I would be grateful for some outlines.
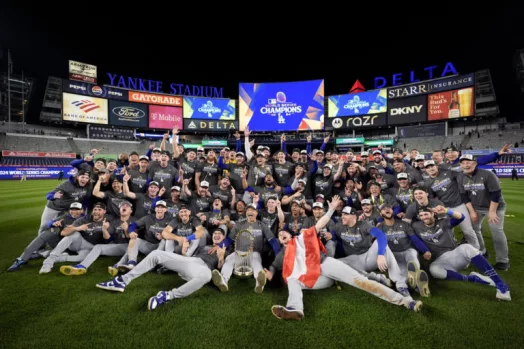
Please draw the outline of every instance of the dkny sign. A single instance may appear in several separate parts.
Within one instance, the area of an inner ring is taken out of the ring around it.
[[[423,122],[427,121],[427,96],[423,95],[424,96],[418,96],[388,101],[388,125],[394,125],[418,122]]]

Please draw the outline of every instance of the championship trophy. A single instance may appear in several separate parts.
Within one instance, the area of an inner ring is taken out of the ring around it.
[[[234,275],[240,278],[248,278],[253,276],[253,269],[251,266],[252,257],[254,242],[254,236],[252,232],[248,229],[244,229],[239,231],[236,235],[235,240],[235,260],[233,272]]]

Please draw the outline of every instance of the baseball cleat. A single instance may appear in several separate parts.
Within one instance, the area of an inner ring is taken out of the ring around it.
[[[165,291],[159,291],[157,295],[150,298],[148,302],[148,310],[150,310],[150,311],[155,309],[160,305],[167,303],[167,292]]]
[[[490,278],[486,276],[476,272],[471,272],[470,275],[474,276],[480,280],[483,283],[490,286],[496,287],[496,285],[494,281]]]
[[[264,270],[260,270],[256,278],[256,283],[255,292],[258,293],[262,293],[265,285],[266,283],[266,275]]]
[[[69,276],[78,275],[82,275],[86,273],[87,271],[87,269],[81,265],[77,265],[73,266],[61,266],[60,269],[59,269],[62,274]]]
[[[128,261],[128,264],[126,265],[120,265],[118,266],[118,270],[121,272],[126,273],[132,270],[136,265],[137,264],[136,261]]]
[[[414,261],[409,261],[407,265],[408,277],[408,284],[410,288],[415,289],[416,289],[417,285],[417,275],[419,271],[419,269],[417,265]]]
[[[424,297],[428,297],[430,296],[429,283],[429,278],[427,274],[424,270],[419,270],[416,281],[417,290],[423,298]]]
[[[227,292],[228,290],[228,286],[226,282],[224,280],[219,270],[216,269],[212,271],[212,280],[215,286],[217,286],[221,292]]]
[[[39,274],[47,274],[47,273],[51,272],[52,268],[52,266],[46,265],[44,264],[41,268],[39,272]]]
[[[25,261],[20,258],[16,258],[13,264],[6,270],[9,271],[15,271],[20,269],[22,265],[27,263],[27,261]]]
[[[109,266],[108,268],[108,272],[112,277],[116,277],[118,275],[119,271],[117,267],[113,266]]]
[[[279,319],[290,320],[303,320],[304,316],[303,312],[290,307],[286,307],[278,305],[274,305],[271,310],[273,315]]]
[[[388,278],[383,274],[379,274],[377,275],[379,280],[376,280],[380,283],[386,286],[387,287],[391,288],[392,287],[392,283],[390,279]]]
[[[507,301],[511,301],[511,297],[509,289],[504,292],[503,292],[499,289],[497,289],[496,298],[500,300]]]
[[[99,283],[95,287],[111,291],[124,292],[125,290],[126,285],[124,281],[119,277],[118,276],[114,278],[114,279],[107,282]]]
[[[420,312],[422,308],[423,304],[421,301],[416,301],[414,300],[409,303],[409,309],[414,311],[415,312]]]

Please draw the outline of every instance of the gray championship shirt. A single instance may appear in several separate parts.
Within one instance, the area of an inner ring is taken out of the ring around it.
[[[194,257],[202,259],[210,270],[212,270],[217,269],[219,260],[216,252],[212,254],[208,252],[215,246],[211,245],[208,245],[203,247],[198,248],[198,249],[195,254]],[[224,258],[224,259],[228,256],[228,251],[226,251]]]
[[[128,184],[131,191],[135,193],[145,193],[147,189],[147,180],[149,176],[149,171],[147,170],[143,173],[136,169],[130,169],[127,171],[131,178]]]
[[[412,224],[413,232],[426,244],[432,255],[432,259],[436,259],[446,252],[454,250],[457,246],[457,244],[453,232],[453,228],[450,222],[450,218],[446,217],[435,222],[435,225],[429,227],[424,225],[423,221],[418,221]]]
[[[275,238],[273,234],[267,225],[257,220],[256,222],[250,223],[247,221],[241,223],[235,224],[234,228],[230,232],[228,236],[230,239],[235,240],[237,233],[243,230],[250,230],[254,237],[253,247],[253,251],[261,253],[264,247],[265,240],[268,241]]]
[[[200,219],[196,218],[197,217],[192,218],[190,217],[187,223],[182,222],[182,220],[178,218],[173,219],[169,224],[173,229],[172,233],[178,236],[186,237],[194,233],[196,229],[202,225]]]
[[[409,205],[406,211],[406,213],[405,218],[414,221],[418,220],[418,212],[422,205],[420,205],[416,200],[411,204]],[[444,206],[444,205],[440,200],[436,199],[428,199],[428,203],[427,207],[432,208],[439,206],[439,205]]]
[[[155,244],[158,244],[162,238],[161,234],[164,228],[169,225],[172,219],[166,212],[164,218],[160,219],[156,218],[156,215],[151,215],[145,216],[136,221],[135,223],[137,226],[137,231],[141,230],[144,234],[140,234],[145,241]]]
[[[112,242],[115,244],[126,244],[130,241],[129,240],[126,236],[125,232],[122,228],[122,223],[124,223],[120,218],[116,218],[110,222],[110,226],[109,231],[112,237]],[[137,220],[135,217],[131,216],[127,222],[128,224],[128,228],[129,230],[129,225]]]
[[[93,221],[92,217],[83,217],[76,220],[73,224],[73,226],[78,227],[87,224],[89,229],[82,231],[77,231],[81,234],[82,238],[93,245],[105,243],[103,236],[102,226],[103,224],[103,220],[96,222]]]
[[[489,210],[491,199],[491,193],[496,192],[501,190],[500,183],[496,175],[490,171],[477,168],[471,176],[460,173],[457,178],[458,188],[461,194],[470,199],[472,205],[475,210]],[[501,193],[500,196],[498,209],[505,207],[505,202]]]
[[[456,180],[458,173],[454,171],[446,170],[439,169],[439,173],[437,177],[433,178],[430,178],[424,182],[425,187],[430,188],[433,194],[447,207],[453,208],[458,206],[463,203],[459,192],[458,185]]]
[[[63,193],[63,196],[59,199],[55,199],[47,201],[47,207],[54,210],[61,211],[65,211],[69,210],[70,205],[74,202],[81,202],[91,197],[92,190],[93,186],[89,184],[83,187],[72,183],[68,180],[63,182],[55,188],[52,192],[55,193],[59,191]]]
[[[411,241],[409,236],[414,234],[411,225],[401,220],[395,219],[394,224],[390,226],[385,223],[386,222],[379,223],[377,227],[383,231],[387,235],[388,245],[392,252],[403,252],[411,247]]]
[[[363,221],[358,221],[353,227],[345,226],[341,223],[337,223],[334,229],[334,231],[337,237],[337,240],[342,241],[342,245],[346,256],[355,255],[359,255],[367,252],[372,244],[372,236],[370,232],[373,227],[369,222]]]

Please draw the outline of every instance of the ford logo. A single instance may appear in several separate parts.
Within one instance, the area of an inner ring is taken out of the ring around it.
[[[120,106],[121,107],[116,107],[112,109],[112,113],[121,118],[126,119],[137,119],[141,118],[145,116],[145,112],[143,110],[136,108],[132,107]]]

